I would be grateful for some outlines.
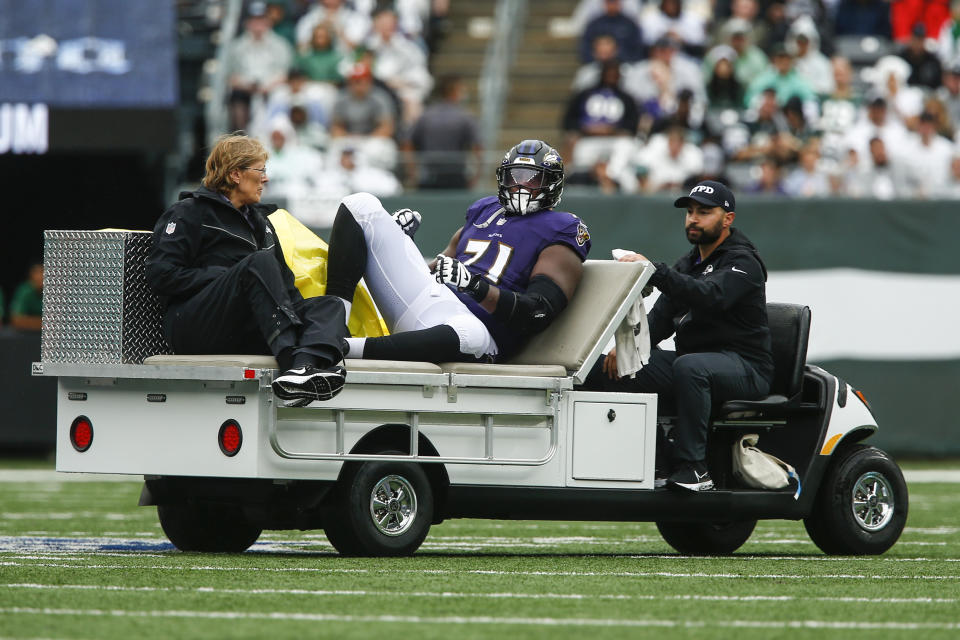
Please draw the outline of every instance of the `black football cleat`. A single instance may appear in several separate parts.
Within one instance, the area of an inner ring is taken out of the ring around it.
[[[285,402],[286,407],[301,407],[315,401],[324,401],[332,399],[341,391],[345,383],[346,369],[342,366],[336,365],[326,369],[321,369],[311,366],[300,367],[286,371],[271,384],[275,395]]]
[[[697,492],[702,491],[709,491],[714,489],[714,484],[704,463],[700,461],[698,462],[685,462],[679,463],[667,480],[666,487],[673,489],[691,491]]]

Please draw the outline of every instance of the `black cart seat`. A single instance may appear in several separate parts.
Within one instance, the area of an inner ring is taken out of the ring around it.
[[[801,398],[803,375],[807,351],[811,318],[811,312],[808,306],[784,303],[767,303],[768,322],[771,334],[774,372],[770,395],[756,400],[731,400],[722,404],[719,414],[727,416],[731,414],[758,413],[766,415],[781,415],[799,406]]]

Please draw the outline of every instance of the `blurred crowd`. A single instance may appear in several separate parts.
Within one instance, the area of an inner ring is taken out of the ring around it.
[[[360,189],[381,196],[395,195],[404,188],[397,175],[404,176],[408,185],[423,188],[465,188],[470,182],[466,158],[480,149],[475,118],[460,106],[466,88],[460,78],[452,76],[434,79],[429,70],[429,56],[445,32],[450,0],[273,0],[248,2],[241,32],[232,43],[227,56],[229,127],[233,130],[245,130],[262,140],[270,151],[268,192],[270,199],[284,201],[306,221],[322,226],[341,197]],[[432,92],[438,100],[427,105]]]
[[[597,185],[606,192],[671,192],[704,179],[718,179],[746,192],[796,197],[913,198],[960,198],[960,0],[742,0],[580,0],[573,16],[582,66],[576,71],[562,122],[569,182]]]

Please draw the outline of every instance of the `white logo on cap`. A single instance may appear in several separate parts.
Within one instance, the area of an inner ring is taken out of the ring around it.
[[[725,207],[729,207],[730,206],[728,200],[727,202],[725,199],[724,204]]]
[[[168,234],[172,234],[175,230],[176,226],[176,222],[169,222],[165,229],[165,233]]]
[[[699,185],[694,187],[691,191],[689,195],[691,196],[698,192],[703,192],[709,194],[715,193],[713,187],[703,185]]]

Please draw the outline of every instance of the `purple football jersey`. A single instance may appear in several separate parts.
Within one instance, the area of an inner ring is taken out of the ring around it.
[[[523,293],[528,285],[531,272],[543,249],[554,244],[564,244],[575,252],[581,260],[585,260],[591,245],[589,231],[581,219],[570,213],[553,210],[547,210],[521,216],[504,213],[496,195],[478,200],[469,207],[457,248],[457,257],[472,273],[485,277],[490,283],[500,288]],[[487,327],[496,341],[500,351],[498,358],[509,356],[522,344],[522,338],[506,327],[466,294],[457,292],[460,298]]]

